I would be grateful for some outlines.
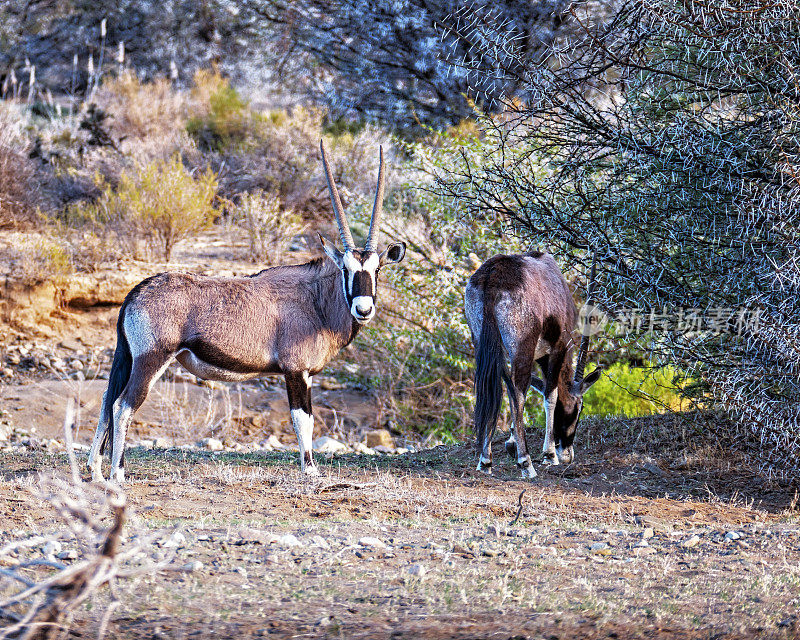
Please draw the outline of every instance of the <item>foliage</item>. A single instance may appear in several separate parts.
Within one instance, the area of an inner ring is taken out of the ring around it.
[[[219,151],[243,146],[252,136],[258,122],[256,115],[250,111],[246,103],[231,85],[229,79],[223,77],[216,67],[210,70],[199,70],[194,76],[194,86],[191,93],[194,114],[186,124],[187,131],[197,142],[201,149]]]
[[[632,367],[626,363],[614,363],[590,389],[584,398],[583,415],[616,416],[635,417],[660,413],[669,410],[680,410],[685,407],[680,396],[680,390],[676,385],[676,379],[682,378],[671,368],[663,368],[652,370]]]
[[[110,133],[114,139],[128,141],[128,152],[136,152],[139,146],[154,139],[173,140],[184,125],[186,108],[184,96],[173,88],[170,82],[164,78],[159,78],[151,82],[143,82],[132,71],[126,70],[121,74],[106,80],[96,95],[97,104],[113,117],[110,120]]]
[[[74,272],[71,248],[65,242],[45,236],[39,236],[11,251],[12,271],[17,279],[27,283],[53,282],[57,283]]]
[[[515,91],[515,78],[497,75],[495,60],[475,57],[477,31],[464,32],[465,25],[480,21],[490,32],[501,30],[519,41],[527,61],[539,61],[546,46],[565,31],[569,3],[563,0],[505,0],[501,2],[475,1],[468,12],[463,11],[463,3],[452,0],[399,0],[388,4],[354,0],[331,3],[324,0],[250,0],[244,4],[260,10],[260,15],[274,25],[270,30],[264,24],[265,38],[277,40],[276,49],[285,53],[280,65],[285,81],[303,88],[320,103],[329,107],[334,117],[365,118],[383,123],[393,129],[420,131],[420,124],[443,128],[456,123],[471,113],[471,101],[477,100],[489,105],[504,92]],[[466,60],[474,66],[468,71],[452,63]]]
[[[290,210],[285,210],[278,196],[273,193],[257,192],[243,194],[233,209],[231,214],[236,218],[241,218],[249,238],[249,260],[270,265],[279,263],[283,255],[287,250],[291,241],[305,229],[302,218]]]
[[[107,185],[97,202],[72,205],[67,218],[72,223],[84,221],[107,226],[130,255],[141,258],[141,241],[166,261],[170,260],[173,248],[178,241],[192,236],[210,225],[218,214],[215,204],[217,188],[217,178],[209,169],[195,177],[183,165],[176,156],[167,161],[156,161],[140,167],[133,171],[123,173],[116,188]]]
[[[7,227],[26,226],[34,221],[37,208],[41,203],[38,186],[35,180],[35,166],[25,153],[27,144],[22,135],[20,114],[14,112],[3,104],[0,108],[0,228]]]
[[[800,151],[797,74],[800,51],[796,2],[770,3],[754,0],[736,7],[663,0],[622,3],[607,22],[587,26],[584,42],[572,45],[563,65],[525,65],[513,34],[499,34],[485,55],[505,51],[509,61],[501,67],[519,79],[521,100],[508,100],[502,117],[482,118],[486,153],[439,177],[438,193],[456,199],[474,219],[499,215],[532,240],[542,242],[568,266],[585,265],[595,248],[600,260],[600,303],[611,313],[634,308],[676,319],[683,309],[711,319],[721,312],[731,314],[720,326],[638,333],[639,343],[656,363],[671,364],[699,383],[688,387],[742,418],[742,422],[756,430],[767,453],[782,457],[780,464],[800,464],[800,336],[796,319],[800,311]]]

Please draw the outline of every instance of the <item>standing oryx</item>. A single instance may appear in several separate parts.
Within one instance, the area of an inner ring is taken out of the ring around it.
[[[197,377],[210,380],[243,381],[269,374],[284,374],[292,422],[299,444],[302,471],[309,475],[319,475],[312,458],[313,414],[311,404],[311,376],[320,371],[375,315],[378,271],[383,264],[401,262],[405,253],[405,243],[391,244],[382,254],[377,252],[385,177],[382,148],[377,187],[368,238],[364,249],[356,249],[321,141],[320,146],[329,191],[344,252],[320,235],[326,257],[299,265],[271,267],[248,277],[210,277],[180,273],[163,273],[144,280],[130,291],[121,308],[117,324],[117,345],[96,433],[87,462],[94,480],[101,479],[101,452],[110,441],[111,478],[122,483],[126,432],[136,410],[142,405],[152,386],[174,358]]]
[[[506,443],[506,449],[522,470],[522,477],[536,477],[527,446],[524,427],[524,404],[526,392],[531,384],[543,395],[546,421],[546,432],[543,450],[545,463],[571,462],[574,456],[572,446],[582,405],[582,395],[601,376],[600,366],[587,376],[583,375],[588,349],[588,335],[581,340],[574,377],[572,367],[572,332],[579,317],[569,287],[552,256],[539,252],[531,252],[521,255],[498,255],[487,260],[470,278],[465,294],[465,311],[476,349],[476,394],[475,425],[479,455],[478,470],[491,473],[492,456],[491,443],[502,400],[501,379],[507,388],[513,419],[513,434]],[[544,376],[544,382],[532,374],[534,360],[540,367]],[[510,360],[511,369],[509,374],[506,357]]]

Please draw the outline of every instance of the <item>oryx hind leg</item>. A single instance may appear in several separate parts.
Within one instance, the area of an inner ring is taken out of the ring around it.
[[[90,450],[87,462],[87,466],[91,473],[92,482],[99,482],[103,480],[102,473],[102,454],[101,450],[109,428],[109,418],[104,408],[107,400],[108,390],[105,391],[101,403],[101,407],[99,420]]]
[[[515,461],[523,478],[534,479],[537,475],[529,454],[525,434],[524,411],[525,398],[530,384],[533,356],[537,337],[532,336],[522,342],[512,360],[511,367],[511,385],[509,389],[509,397],[513,418],[513,434],[516,457]]]
[[[161,376],[169,365],[172,359],[172,354],[157,352],[151,352],[134,357],[130,378],[122,393],[113,405],[112,452],[110,479],[119,483],[124,482],[124,457],[127,432],[135,413],[145,401],[153,385]]]
[[[313,438],[314,420],[311,402],[311,376],[305,371],[301,373],[286,373],[285,377],[292,424],[298,440],[300,455],[301,472],[309,476],[319,476],[319,471],[313,460]]]

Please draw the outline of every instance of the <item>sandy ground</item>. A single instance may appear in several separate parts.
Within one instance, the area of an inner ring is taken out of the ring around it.
[[[308,480],[299,475],[293,453],[236,454],[134,449],[129,456],[127,495],[140,530],[158,530],[166,541],[179,529],[180,544],[155,546],[158,554],[171,545],[176,568],[199,560],[193,571],[165,571],[116,586],[121,605],[112,614],[108,637],[451,638],[792,638],[800,636],[800,526],[795,485],[776,483],[756,474],[748,458],[690,432],[676,443],[677,421],[664,418],[613,423],[587,422],[580,439],[577,463],[547,469],[533,482],[520,482],[497,441],[497,477],[474,473],[471,447],[438,447],[412,455],[376,457],[352,455],[322,459],[323,478]],[[0,541],[54,529],[52,510],[28,493],[40,472],[66,468],[65,456],[22,451],[0,454]],[[88,636],[109,596],[103,595],[76,619],[77,631]],[[635,447],[623,447],[636,432]],[[64,549],[72,543],[62,534]]]

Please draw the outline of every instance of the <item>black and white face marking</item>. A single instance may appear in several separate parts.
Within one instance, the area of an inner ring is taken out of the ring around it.
[[[329,258],[333,260],[342,271],[342,280],[343,292],[353,318],[361,325],[367,324],[376,314],[377,280],[380,267],[386,264],[398,263],[403,259],[406,249],[405,243],[401,242],[394,243],[380,254],[376,252],[353,249],[349,249],[342,253],[329,241],[320,235],[323,249]]]
[[[377,290],[377,276],[380,265],[380,256],[374,252],[361,253],[359,258],[353,251],[346,251],[343,256],[342,265],[344,293],[349,304],[351,314],[358,323],[363,325],[367,323],[375,316],[376,310],[375,301]]]

